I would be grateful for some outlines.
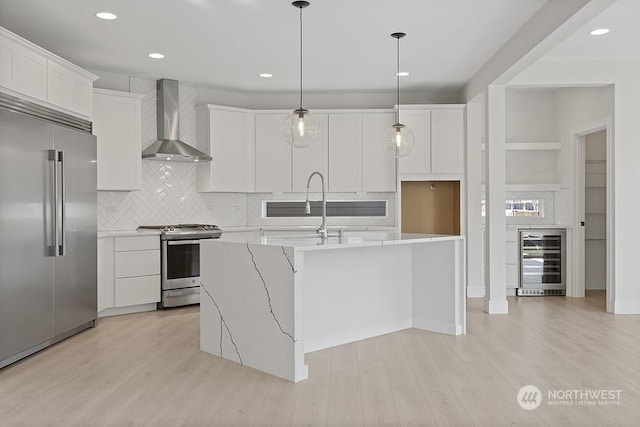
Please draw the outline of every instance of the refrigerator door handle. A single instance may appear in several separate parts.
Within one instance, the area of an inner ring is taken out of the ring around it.
[[[52,162],[51,174],[52,182],[52,190],[51,192],[52,196],[51,200],[52,204],[52,237],[51,256],[57,257],[59,253],[59,241],[58,218],[58,176],[57,172],[58,152],[55,150],[48,150],[48,161]]]
[[[66,256],[66,183],[65,160],[65,155],[64,151],[58,151],[58,158],[60,165],[60,194],[61,198],[60,209],[61,210],[60,233],[61,237],[60,242],[59,256]]]

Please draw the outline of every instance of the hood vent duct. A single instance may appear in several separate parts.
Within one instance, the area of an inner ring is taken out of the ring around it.
[[[142,151],[142,159],[169,161],[196,162],[201,161],[211,161],[212,157],[187,144],[179,139],[179,83],[177,80],[165,79],[157,80],[157,134],[158,140]]]

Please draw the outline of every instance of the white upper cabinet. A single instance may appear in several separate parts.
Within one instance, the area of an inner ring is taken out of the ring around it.
[[[17,90],[21,93],[42,101],[48,101],[47,96],[47,59],[38,53],[20,46],[18,53],[18,86]]]
[[[336,192],[357,192],[362,191],[375,192],[396,191],[396,163],[394,158],[386,153],[384,149],[384,136],[386,129],[394,123],[394,114],[382,112],[367,112],[365,113],[337,113],[329,115],[329,191]]]
[[[0,90],[14,96],[28,100],[85,119],[90,120],[92,116],[92,89],[96,76],[18,36],[0,26]]]
[[[432,109],[431,114],[431,173],[453,173],[462,174],[464,171],[464,159],[463,155],[464,143],[464,113],[463,109],[446,109],[444,110]]]
[[[18,55],[19,45],[11,40],[7,38],[0,36],[0,86],[17,91],[18,83]]]
[[[97,190],[122,191],[141,190],[141,162],[142,120],[141,105],[144,95],[100,89],[95,89],[93,96],[93,134],[97,136]]]
[[[395,157],[389,155],[384,148],[384,141],[385,131],[395,123],[395,114],[382,112],[380,113],[364,113],[362,116],[362,190],[369,192],[392,192],[396,191],[396,161]]]
[[[288,113],[279,113],[267,114],[260,113],[255,115],[255,152],[256,158],[255,187],[257,192],[290,192],[292,179],[291,175],[292,169],[291,163],[292,147],[285,142],[283,135],[283,122]]]
[[[351,192],[362,191],[362,136],[363,130],[361,114],[329,114],[329,157],[328,190],[332,192]]]
[[[47,64],[47,101],[71,111],[79,113],[87,117],[92,117],[92,92],[93,80],[88,78],[74,70],[52,61],[48,59]]]
[[[283,121],[290,112],[278,111],[271,112],[256,112],[255,120],[256,162],[256,192],[305,192],[308,178],[313,171],[320,171],[327,180],[327,114],[313,114],[321,120],[321,127],[319,139],[315,144],[308,148],[294,148],[285,142],[283,134]],[[311,192],[320,192],[322,188],[319,178],[314,178],[310,187]]]
[[[400,111],[400,122],[412,130],[415,138],[415,145],[408,155],[399,159],[399,173],[423,174],[427,174],[431,172],[431,111],[422,109],[418,110],[408,110],[402,107]]]
[[[317,142],[308,148],[292,148],[292,188],[293,192],[306,192],[306,187],[307,181],[312,172],[318,171],[322,173],[324,177],[326,187],[328,176],[328,153],[327,149],[328,135],[328,114],[313,113],[320,121],[321,125],[320,134]],[[314,192],[322,192],[322,187],[321,182],[319,178],[315,177],[311,183],[309,191]],[[282,143],[286,144],[283,139]]]
[[[209,154],[214,159],[210,162],[201,162],[197,164],[197,192],[255,192],[255,143],[254,117],[251,111],[242,109],[212,105],[204,105],[197,108],[197,146],[199,150]]]
[[[448,174],[459,175],[464,173],[464,105],[425,105],[421,106],[413,105],[411,106],[401,106],[400,115],[400,122],[411,128],[415,136],[415,145],[410,154],[399,161],[399,174],[435,175]]]

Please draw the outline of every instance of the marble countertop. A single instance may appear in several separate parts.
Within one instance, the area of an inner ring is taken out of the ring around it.
[[[235,227],[222,227],[223,236],[227,233],[241,233],[258,231],[271,233],[276,232],[294,232],[299,233],[303,232],[313,234],[318,226],[293,226],[289,227],[277,226],[237,226]],[[148,230],[138,231],[134,229],[128,230],[104,230],[98,231],[98,238],[135,236],[144,235],[159,235],[161,230]],[[342,227],[331,227],[336,230],[340,228],[350,231],[396,231],[397,227],[373,226],[346,226]]]
[[[215,239],[215,242],[226,242],[268,246],[291,247],[297,250],[318,250],[351,247],[358,247],[405,244],[462,239],[462,236],[448,235],[401,233],[396,231],[345,231],[341,238],[336,230],[329,229],[329,238],[323,240],[316,232],[300,231],[283,231],[279,233],[271,232],[265,235],[264,231],[250,231],[225,234],[219,239]]]
[[[139,236],[152,235],[160,235],[160,230],[145,230],[141,231],[133,230],[108,230],[104,231],[98,231],[97,236],[98,238],[119,237]]]

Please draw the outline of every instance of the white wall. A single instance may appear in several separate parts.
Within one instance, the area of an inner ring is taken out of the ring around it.
[[[615,85],[613,91],[613,106],[614,116],[613,134],[611,140],[613,155],[613,168],[612,173],[614,209],[612,238],[613,242],[613,267],[609,273],[614,278],[615,289],[606,296],[610,300],[610,309],[615,313],[640,313],[640,282],[637,277],[637,244],[639,233],[637,223],[637,214],[640,210],[640,199],[638,195],[637,184],[640,180],[640,125],[638,127],[640,90],[640,60],[560,61],[539,61],[513,80],[512,84],[546,86]],[[605,108],[601,104],[596,108]]]

